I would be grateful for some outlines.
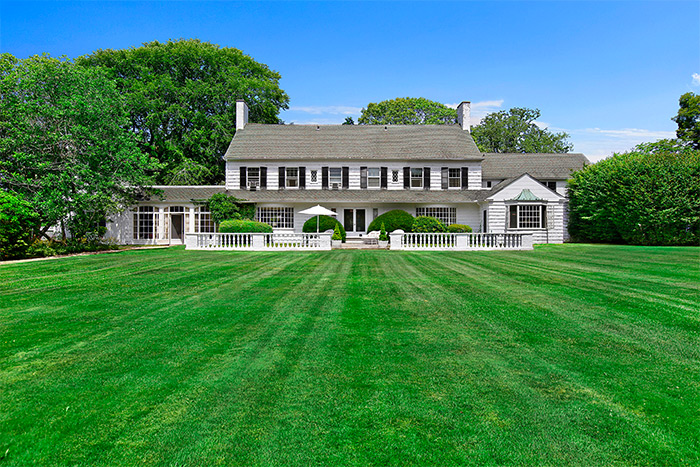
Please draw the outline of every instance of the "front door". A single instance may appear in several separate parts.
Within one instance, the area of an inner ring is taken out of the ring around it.
[[[183,239],[184,223],[184,218],[183,214],[171,214],[171,243],[184,243]]]
[[[344,221],[343,226],[345,229],[347,233],[353,232],[354,230],[354,210],[352,209],[344,209]]]

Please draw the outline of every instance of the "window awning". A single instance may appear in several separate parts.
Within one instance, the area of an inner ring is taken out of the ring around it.
[[[512,198],[512,201],[541,201],[542,199],[536,196],[528,189],[523,189],[518,196]]]

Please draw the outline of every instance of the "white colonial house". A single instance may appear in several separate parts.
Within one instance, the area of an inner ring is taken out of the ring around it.
[[[120,243],[149,244],[184,244],[186,234],[215,232],[215,228],[202,204],[212,195],[223,192],[255,204],[257,220],[271,224],[276,232],[300,233],[304,222],[309,219],[299,212],[317,204],[335,211],[349,238],[366,236],[369,222],[383,213],[395,209],[402,209],[415,216],[433,216],[448,224],[467,224],[476,232],[497,234],[514,233],[532,234],[534,243],[560,243],[568,239],[566,183],[572,172],[589,163],[582,154],[485,154],[480,152],[470,134],[469,102],[463,102],[458,108],[458,125],[279,125],[248,123],[246,102],[238,101],[235,135],[224,157],[226,162],[226,183],[222,186],[158,186],[163,196],[141,202],[131,210],[114,217],[108,225],[108,235]]]

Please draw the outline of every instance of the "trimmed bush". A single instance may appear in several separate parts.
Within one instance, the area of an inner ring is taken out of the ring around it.
[[[402,210],[391,210],[379,216],[370,223],[367,232],[376,231],[380,230],[383,223],[385,225],[386,231],[390,233],[398,229],[404,230],[406,232],[411,232],[414,220],[413,216],[407,212]]]
[[[420,216],[415,218],[414,223],[413,221],[412,231],[418,233],[433,233],[438,232],[442,233],[447,231],[444,225],[437,218],[428,216]]]
[[[245,219],[229,219],[221,222],[219,226],[219,232],[224,233],[273,233],[273,228],[269,224]]]
[[[340,231],[339,224],[336,224],[334,230],[332,237],[332,240],[337,240],[335,241],[341,240],[342,242],[342,235]]]
[[[460,224],[451,224],[447,227],[447,231],[450,233],[470,233],[472,232],[472,228],[468,225]]]
[[[327,230],[335,230],[337,225],[344,243],[346,239],[346,231],[340,222],[334,217],[322,215],[323,216],[315,216],[307,220],[302,227],[302,231],[306,233],[315,233],[317,230],[317,218],[319,218],[319,232],[323,232]]]
[[[569,231],[574,240],[589,242],[624,243],[639,245],[698,245],[700,241],[700,152],[680,143],[676,140],[662,140],[655,143],[640,144],[631,151],[602,160],[575,173],[569,183],[568,193],[570,214]]]
[[[380,234],[378,240],[381,241],[388,241],[389,239],[388,235],[385,228],[385,224],[383,222],[381,225]]]

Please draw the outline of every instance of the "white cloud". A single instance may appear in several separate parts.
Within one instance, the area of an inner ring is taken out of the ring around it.
[[[692,84],[695,86],[700,86],[700,74],[698,73],[693,73],[692,76]]]
[[[355,115],[361,112],[362,108],[349,106],[292,106],[287,110],[291,112],[301,112],[316,115],[328,114],[333,115]]]
[[[557,129],[557,131],[565,131],[570,135],[570,139],[574,146],[574,151],[583,153],[593,162],[603,159],[610,156],[614,153],[629,151],[635,146],[644,142],[652,142],[660,139],[671,138],[675,138],[675,132],[671,131],[641,129],[635,128],[611,129],[591,128],[569,130],[563,129]]]

